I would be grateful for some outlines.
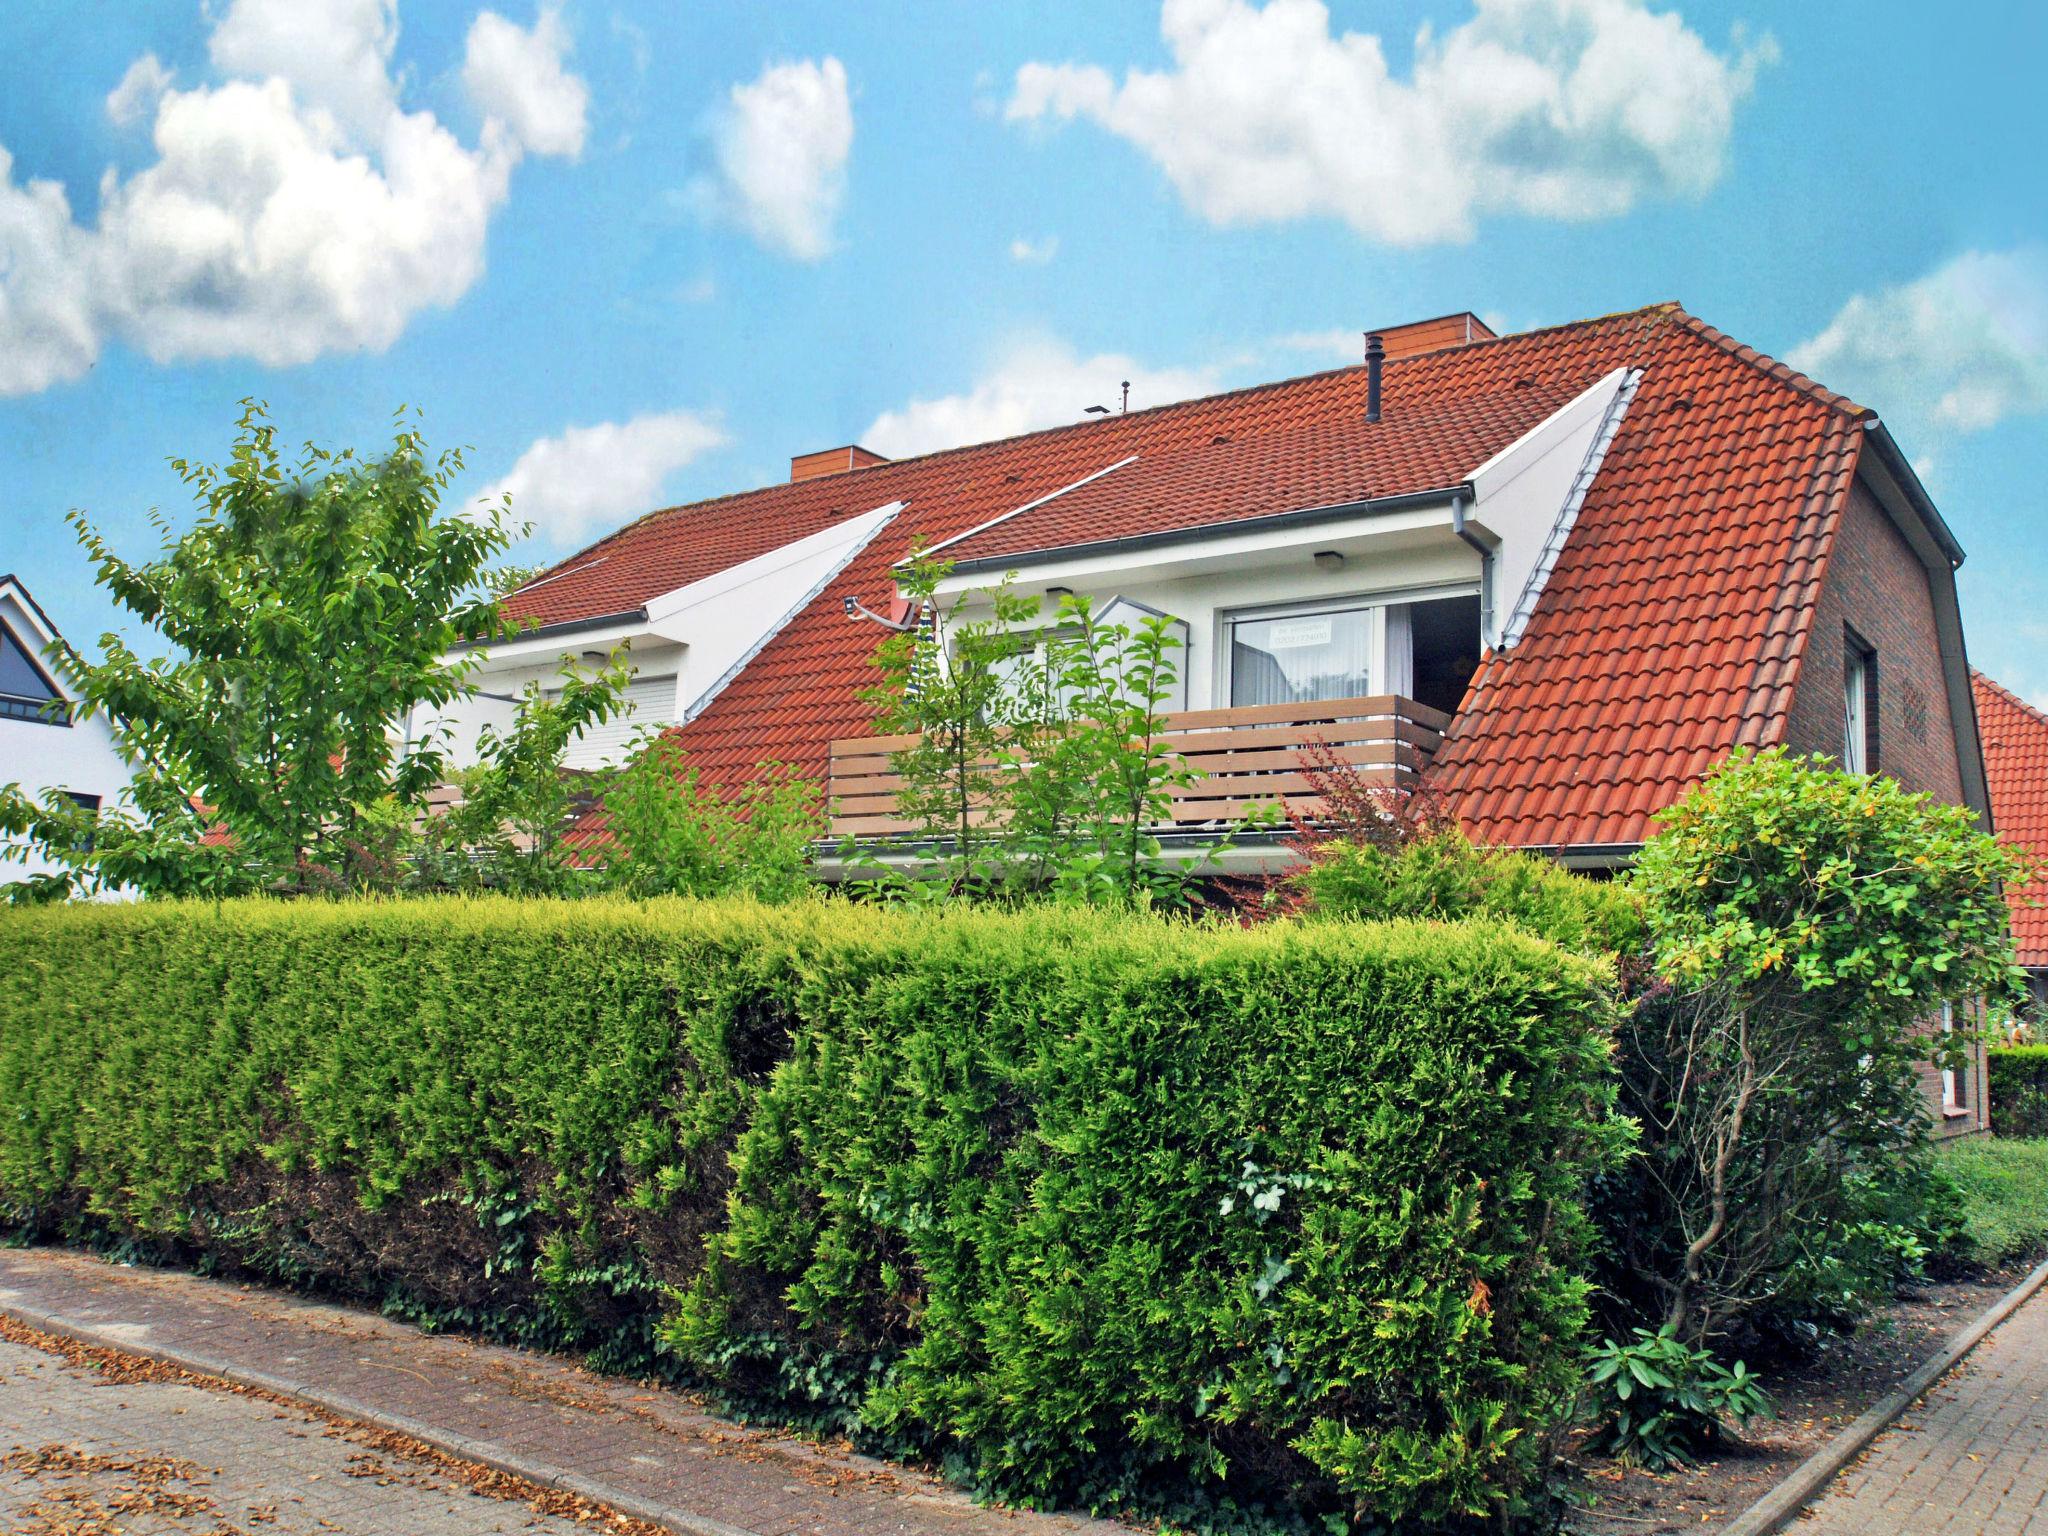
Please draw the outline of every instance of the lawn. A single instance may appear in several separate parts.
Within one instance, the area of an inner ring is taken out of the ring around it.
[[[1962,1190],[1964,1229],[1971,1259],[1993,1265],[2035,1259],[2048,1247],[2048,1138],[2012,1138],[1979,1136],[1947,1144],[1939,1149],[1940,1164]]]

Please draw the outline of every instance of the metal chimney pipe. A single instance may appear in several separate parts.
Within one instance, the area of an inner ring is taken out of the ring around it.
[[[1370,422],[1378,422],[1381,418],[1382,375],[1384,356],[1383,338],[1377,333],[1367,334],[1365,341],[1365,359],[1367,371],[1367,400],[1366,419]]]

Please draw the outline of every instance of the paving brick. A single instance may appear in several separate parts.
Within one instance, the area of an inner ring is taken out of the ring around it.
[[[195,1368],[261,1379],[330,1407],[345,1399],[381,1420],[407,1419],[432,1431],[421,1436],[460,1455],[514,1464],[528,1475],[634,1511],[658,1510],[680,1530],[722,1529],[748,1536],[1131,1536],[1131,1527],[1081,1517],[990,1510],[916,1471],[722,1420],[689,1394],[598,1376],[559,1358],[422,1333],[371,1313],[179,1273],[111,1265],[77,1252],[0,1250],[0,1310],[28,1319],[60,1319],[120,1348],[169,1356]],[[94,1444],[229,1465],[254,1488],[287,1486],[302,1468],[295,1455],[333,1454],[319,1422],[309,1430],[263,1401],[185,1388],[122,1388],[113,1397],[104,1383],[44,1385],[67,1373],[54,1357],[26,1350],[42,1368],[35,1391],[0,1393],[0,1449],[96,1437]],[[335,1473],[335,1500],[368,1500],[376,1516],[345,1521],[322,1509],[341,1529],[423,1533],[537,1529],[526,1507],[488,1500],[485,1515],[510,1524],[448,1524],[383,1507],[397,1485]],[[147,1420],[124,1419],[123,1399],[141,1405]],[[0,1473],[0,1512],[17,1488]]]
[[[2027,1303],[1980,1344],[1969,1359],[1904,1416],[1911,1429],[1893,1429],[1875,1441],[1856,1474],[1840,1480],[1797,1527],[1802,1536],[2048,1536],[2048,1509],[2042,1508],[2048,1482],[2048,1290]]]

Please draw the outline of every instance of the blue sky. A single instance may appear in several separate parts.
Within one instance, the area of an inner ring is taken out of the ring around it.
[[[521,558],[546,560],[653,506],[781,479],[790,454],[858,439],[896,453],[1068,419],[1133,378],[1133,405],[1352,361],[1359,330],[1461,308],[1517,329],[1671,299],[1880,410],[1972,555],[1961,577],[1973,661],[2048,704],[2048,198],[2030,158],[2048,134],[2037,68],[2048,55],[2048,7],[1508,0],[1420,5],[1180,0],[1161,5],[745,5],[439,0],[138,0],[96,8],[91,28],[46,4],[0,10],[0,568],[19,571],[72,638],[88,642],[112,620],[60,518],[78,506],[134,554],[153,546],[147,512],[186,513],[168,457],[223,454],[239,397],[264,397],[289,438],[373,446],[402,402],[423,409],[431,442],[470,447],[465,497],[508,486],[537,529]]]

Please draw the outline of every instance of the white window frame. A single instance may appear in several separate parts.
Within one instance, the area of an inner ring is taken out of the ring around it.
[[[1407,625],[1407,606],[1446,598],[1481,597],[1483,622],[1483,594],[1478,583],[1443,583],[1411,588],[1379,589],[1232,608],[1218,608],[1214,641],[1213,697],[1220,707],[1234,707],[1232,667],[1234,654],[1233,627],[1238,622],[1368,611],[1368,694],[1406,695],[1413,689],[1413,655]]]
[[[1941,1069],[1942,1095],[1942,1106],[1945,1116],[1957,1117],[1969,1114],[1971,1109],[1968,1097],[1968,1081],[1969,1069],[1966,1065],[1961,1070],[1945,1067]],[[1943,1001],[1941,1015],[1941,1033],[1945,1037],[1954,1033],[1955,1027],[1953,1003]]]
[[[1845,661],[1843,673],[1844,733],[1842,765],[1844,771],[1860,775],[1872,771],[1869,761],[1869,724],[1868,711],[1871,653],[1854,635],[1845,633]]]

